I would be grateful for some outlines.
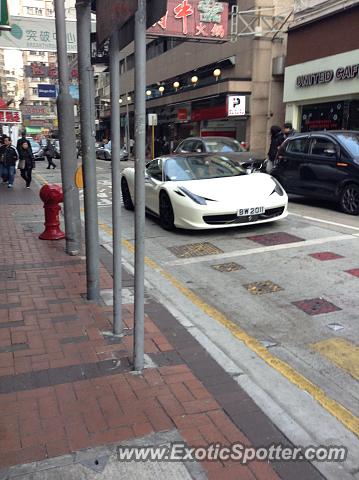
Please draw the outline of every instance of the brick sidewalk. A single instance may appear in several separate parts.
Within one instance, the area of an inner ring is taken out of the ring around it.
[[[0,272],[0,468],[58,456],[90,447],[142,437],[150,433],[176,429],[189,445],[207,445],[214,442],[226,445],[236,442],[257,446],[273,443],[291,444],[271,423],[239,386],[202,348],[163,306],[151,300],[146,306],[145,331],[145,351],[158,367],[146,369],[141,376],[131,373],[132,349],[133,305],[123,305],[123,316],[127,329],[125,338],[115,342],[102,333],[111,330],[112,307],[90,303],[85,300],[86,283],[84,259],[64,255],[64,242],[46,242],[38,240],[38,228],[43,208],[28,191],[27,206],[21,205],[22,192],[16,186],[11,197],[0,193],[0,242],[2,251]],[[321,475],[308,463],[277,463],[272,466],[263,462],[252,462],[247,467],[234,462],[200,462],[210,479],[321,479]],[[102,252],[101,289],[112,289],[112,281],[109,254]],[[132,278],[124,273],[125,284],[131,285]]]

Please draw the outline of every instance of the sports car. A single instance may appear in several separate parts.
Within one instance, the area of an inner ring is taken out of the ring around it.
[[[278,181],[269,175],[244,168],[235,164],[224,155],[214,154],[181,154],[156,158],[146,165],[145,190],[147,211],[159,217],[161,226],[168,231],[176,227],[187,229],[201,229],[231,227],[262,223],[278,220],[287,216],[288,196]],[[124,207],[129,210],[134,210],[134,183],[135,173],[134,168],[127,168],[122,172],[121,185]]]

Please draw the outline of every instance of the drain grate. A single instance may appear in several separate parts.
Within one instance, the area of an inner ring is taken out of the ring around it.
[[[200,242],[202,243],[197,243],[181,245],[180,246],[168,247],[171,252],[179,258],[188,258],[200,256],[210,255],[223,253],[223,251],[214,245],[208,242]]]
[[[244,285],[244,286],[251,294],[256,295],[264,294],[269,293],[275,293],[283,290],[283,288],[269,280],[262,282],[255,282],[248,284]]]
[[[309,256],[318,260],[323,261],[332,260],[337,259],[344,258],[344,257],[340,255],[333,252],[317,252],[319,253],[315,253],[309,254]]]
[[[301,310],[307,314],[312,316],[322,314],[329,313],[342,310],[332,303],[320,297],[319,298],[309,299],[293,302],[291,303]]]
[[[227,263],[215,265],[211,265],[212,268],[218,271],[223,272],[230,272],[237,271],[244,268],[244,267],[234,262],[229,262],[231,263]]]
[[[304,239],[284,232],[277,232],[261,235],[249,236],[248,239],[265,246],[270,246],[304,241]]]

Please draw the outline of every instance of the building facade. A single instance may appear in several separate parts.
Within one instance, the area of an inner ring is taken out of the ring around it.
[[[165,136],[174,143],[190,135],[223,135],[233,137],[248,144],[251,150],[264,155],[268,147],[270,126],[274,124],[282,125],[284,118],[283,98],[284,59],[286,48],[286,23],[293,8],[293,0],[240,0],[229,2],[229,12],[236,8],[235,22],[231,21],[233,15],[229,14],[229,30],[233,41],[218,43],[190,41],[168,37],[148,38],[147,51],[147,113],[157,113],[158,122],[156,136]],[[121,102],[122,126],[126,125],[126,119],[129,118],[130,130],[129,136],[133,137],[134,71],[133,44],[122,50],[121,71]],[[110,107],[106,110],[101,104],[101,100],[110,98],[108,75],[98,81],[98,103],[101,109],[100,127],[109,129]],[[246,104],[240,115],[228,116],[228,102],[231,96],[235,96]],[[246,30],[244,19],[252,27]]]
[[[297,9],[294,20],[289,29],[288,36],[288,49],[285,73],[284,100],[286,107],[286,120],[291,121],[298,131],[348,129],[359,130],[359,38],[357,32],[359,21],[359,1],[332,1],[320,2],[316,1],[314,11],[310,2],[306,2]]]
[[[5,68],[4,53],[3,49],[0,49],[0,98],[4,99],[5,101],[7,98],[7,87],[5,75]]]

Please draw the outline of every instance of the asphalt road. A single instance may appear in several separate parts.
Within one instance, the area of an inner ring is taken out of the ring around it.
[[[269,392],[261,365],[252,363],[257,361],[255,354],[276,370],[297,388],[309,391],[331,417],[338,418],[348,431],[358,434],[359,400],[359,321],[359,218],[340,213],[336,206],[297,197],[291,198],[289,208],[290,215],[284,220],[259,226],[250,226],[210,231],[163,231],[156,218],[146,217],[146,256],[156,263],[156,268],[148,266],[146,271],[147,279],[160,294],[176,311],[192,315],[198,329],[209,335],[216,346],[233,359],[243,343],[253,350],[246,364],[241,357],[243,370],[238,374],[258,372],[257,387]],[[98,201],[100,226],[105,235],[111,232],[111,168],[109,162],[98,161]],[[268,393],[289,414],[305,429],[310,430],[305,420],[296,415],[294,406],[298,399],[297,390],[291,390],[287,401],[283,399],[284,391]],[[134,242],[134,213],[122,209],[122,233],[126,246]],[[59,169],[49,171],[39,161],[36,175],[39,181],[60,182]],[[234,331],[238,344],[232,344],[226,330]],[[198,256],[205,248],[210,248],[213,253]],[[156,283],[158,271],[162,272],[162,283]],[[214,319],[216,323],[207,325],[205,316]],[[124,255],[131,265],[131,254],[125,250]],[[132,166],[132,162],[122,162],[123,168]],[[323,437],[329,437],[323,424]],[[277,384],[272,387],[280,390],[281,380]],[[307,388],[306,380],[314,387]],[[293,409],[287,404],[293,402]]]

